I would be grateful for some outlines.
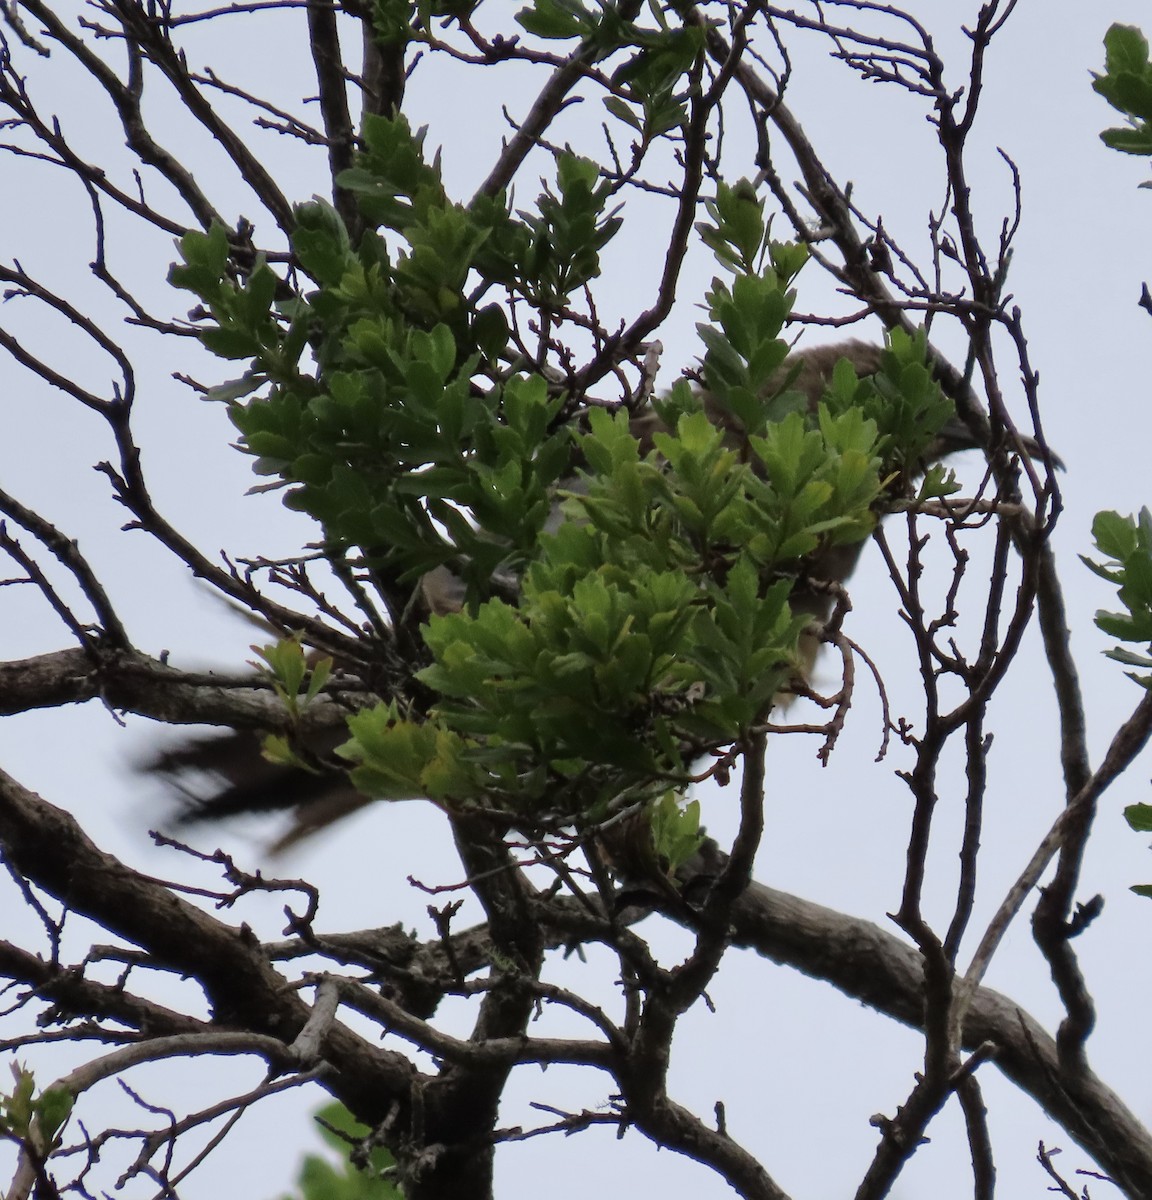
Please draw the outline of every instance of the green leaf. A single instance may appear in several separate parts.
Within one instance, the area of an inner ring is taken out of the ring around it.
[[[76,1097],[66,1088],[57,1086],[46,1089],[38,1098],[36,1106],[41,1135],[49,1144],[53,1142],[72,1112]]]
[[[1107,656],[1126,665],[1143,669],[1152,668],[1152,513],[1146,507],[1135,517],[1123,517],[1112,511],[1099,512],[1093,520],[1093,535],[1098,549],[1110,557],[1103,563],[1081,556],[1083,562],[1096,574],[1117,586],[1119,599],[1125,607],[1125,612],[1097,611],[1094,622],[1102,631],[1125,642],[1148,645],[1148,653],[1140,654],[1122,647],[1115,647],[1105,652]],[[1152,677],[1129,673],[1129,678],[1146,688],[1152,687]]]
[[[322,286],[335,287],[339,285],[353,261],[348,233],[340,216],[330,204],[318,198],[308,204],[298,206],[295,211],[297,223],[292,235],[292,245],[303,269]]]
[[[336,753],[355,764],[350,773],[353,784],[365,794],[384,799],[407,799],[422,796],[435,800],[468,798],[477,792],[477,781],[467,762],[467,743],[455,733],[433,721],[418,722],[403,718],[394,703],[360,711],[348,719],[350,740],[337,748]]]
[[[1111,128],[1101,132],[1101,138],[1109,147],[1128,154],[1152,155],[1152,69],[1148,57],[1148,42],[1140,30],[1134,27],[1114,24],[1104,37],[1106,74],[1094,76],[1092,88],[1129,119],[1130,128]]]
[[[700,803],[696,800],[683,804],[675,792],[666,792],[662,798],[653,805],[650,816],[652,840],[658,859],[667,864],[668,872],[673,872],[691,857],[699,848],[704,836],[700,826]]]
[[[766,226],[763,213],[764,203],[757,197],[754,185],[747,180],[741,180],[733,186],[719,181],[716,196],[704,204],[712,223],[702,222],[696,226],[703,240],[713,251],[721,263],[732,270],[752,276],[760,269],[762,252],[766,235]]]
[[[1093,522],[1092,531],[1099,550],[1117,560],[1124,561],[1136,551],[1140,543],[1138,523],[1131,517],[1123,517],[1116,512],[1106,511],[1097,514]]]
[[[507,315],[499,305],[491,304],[479,310],[474,317],[472,327],[472,337],[478,350],[484,358],[494,361],[498,359],[507,347],[510,331]]]
[[[250,331],[233,328],[215,328],[200,330],[199,337],[206,349],[221,358],[232,360],[249,359],[259,355],[261,347],[258,339]]]
[[[178,244],[185,263],[189,269],[203,272],[208,278],[219,279],[223,276],[227,263],[229,251],[227,232],[221,224],[216,223],[206,232],[191,230],[182,237]]]
[[[1152,832],[1152,804],[1136,803],[1126,806],[1123,813],[1131,829],[1138,832]]]
[[[606,109],[620,120],[634,129],[638,132],[642,132],[644,128],[642,117],[638,115],[632,105],[618,97],[610,95],[604,98],[603,102]]]
[[[307,669],[303,650],[298,638],[286,638],[276,643],[250,647],[266,665],[273,679],[286,694],[295,697],[298,693]]]
[[[1110,148],[1126,154],[1145,156],[1152,156],[1152,129],[1137,129],[1109,128],[1100,133],[1101,140]],[[1141,183],[1140,187],[1149,186]]]
[[[330,677],[334,666],[333,659],[329,657],[313,662],[304,699],[305,704],[311,702],[323,688]]]
[[[547,40],[562,40],[586,36],[595,30],[596,20],[579,0],[534,0],[532,7],[519,10],[514,19],[528,32]]]
[[[809,246],[802,242],[791,242],[785,243],[769,241],[770,262],[775,272],[785,284],[791,283],[810,258]]]
[[[1139,27],[1116,24],[1112,25],[1106,33],[1104,39],[1106,55],[1105,61],[1106,69],[1111,75],[1123,72],[1143,73],[1149,66],[1149,44]]]
[[[262,387],[268,381],[258,372],[247,372],[237,379],[220,384],[208,389],[204,396],[205,401],[231,403],[248,395]]]

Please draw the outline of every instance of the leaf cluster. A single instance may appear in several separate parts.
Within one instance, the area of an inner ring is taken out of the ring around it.
[[[613,91],[603,99],[606,110],[638,134],[641,148],[660,136],[682,129],[688,120],[687,103],[695,88],[706,45],[706,30],[699,24],[672,25],[665,6],[649,5],[649,10],[656,23],[654,27],[643,27],[625,17],[619,5],[602,3],[587,5],[580,0],[533,0],[532,5],[521,10],[515,20],[528,32],[547,41],[582,40],[588,61],[595,62],[613,55],[623,55],[623,60],[611,73],[608,82]]]
[[[33,1073],[12,1062],[11,1069],[15,1085],[10,1093],[0,1092],[0,1137],[10,1139],[28,1147],[41,1161],[59,1144],[59,1135],[71,1113],[75,1098],[66,1088],[50,1087],[37,1094]]]
[[[1136,517],[1105,511],[1098,513],[1093,522],[1092,533],[1097,550],[1108,557],[1106,562],[1100,562],[1082,555],[1081,559],[1094,573],[1115,585],[1126,611],[1121,613],[1098,609],[1094,622],[1102,631],[1123,641],[1147,644],[1148,652],[1139,653],[1117,646],[1106,652],[1106,656],[1124,664],[1147,671],[1152,667],[1152,513],[1144,507]],[[1124,817],[1133,831],[1145,833],[1152,831],[1152,804],[1134,803],[1124,807]],[[1125,673],[1145,689],[1152,688],[1152,674]],[[1152,884],[1139,884],[1129,887],[1135,893],[1152,899]]]
[[[243,280],[231,274],[224,230],[188,234],[180,243],[185,263],[172,269],[172,282],[197,292],[212,321],[200,336],[217,354],[253,360],[244,376],[210,393],[227,402],[243,448],[256,457],[256,470],[289,485],[285,503],[316,517],[334,554],[357,548],[374,567],[409,581],[440,563],[449,563],[478,589],[503,565],[515,570],[547,517],[550,489],[570,463],[568,438],[552,425],[560,404],[539,376],[519,376],[510,366],[508,322],[500,305],[481,303],[486,289],[498,283],[556,301],[599,271],[598,250],[619,225],[599,211],[606,197],[593,165],[568,154],[557,157],[557,195],[545,191],[537,217],[517,221],[500,200],[481,199],[471,211],[447,199],[437,161],[425,161],[422,133],[412,134],[403,119],[368,121],[362,160],[341,177],[373,223],[394,234],[401,248],[393,255],[383,234],[370,231],[355,250],[337,213],[321,200],[298,207],[292,248],[301,268],[319,284],[315,291],[276,302],[276,279],[262,260]]]
[[[297,720],[304,709],[315,699],[329,679],[333,666],[332,658],[322,658],[311,662],[304,651],[299,637],[295,636],[265,646],[252,648],[261,661],[261,669],[266,673],[293,720]]]
[[[1103,562],[1081,555],[1082,561],[1097,575],[1116,586],[1125,612],[1098,610],[1094,622],[1102,631],[1125,642],[1149,645],[1148,653],[1139,654],[1118,646],[1106,652],[1107,656],[1126,665],[1146,670],[1152,667],[1152,513],[1144,507],[1137,517],[1121,515],[1112,511],[1099,512],[1093,520],[1092,533],[1096,548],[1106,558]],[[1145,688],[1152,688],[1152,674],[1140,675],[1129,671],[1128,676]]]
[[[956,421],[954,403],[944,394],[927,361],[927,333],[921,328],[912,335],[897,327],[888,333],[878,372],[858,380],[845,361],[838,364],[824,402],[834,413],[858,412],[876,423],[886,474],[886,491],[893,496],[909,495],[917,478],[923,477],[916,494],[919,499],[950,495],[959,489],[953,472],[936,462],[948,426]]]
[[[734,185],[719,184],[716,196],[705,203],[710,220],[697,224],[698,233],[724,267],[736,275],[731,284],[715,278],[707,298],[710,322],[696,327],[707,349],[700,376],[714,405],[752,436],[794,413],[804,413],[809,397],[791,387],[797,376],[782,371],[789,347],[781,338],[796,295],[791,285],[809,258],[804,244],[773,241],[762,203],[750,181],[742,180]],[[951,473],[930,465],[941,433],[956,414],[951,400],[944,395],[927,362],[927,337],[923,330],[910,334],[898,328],[889,332],[878,373],[860,379],[847,359],[837,365],[823,400],[836,418],[855,411],[875,423],[888,492],[905,495],[915,478],[927,472],[920,496],[944,495],[957,490]]]
[[[331,658],[305,654],[298,634],[271,644],[251,647],[261,661],[253,664],[267,679],[284,706],[292,725],[297,726],[306,708],[315,700],[329,680],[335,663]],[[294,738],[279,734],[269,734],[263,739],[262,754],[269,761],[313,772],[316,767],[298,752]]]
[[[374,1146],[366,1153],[364,1163],[357,1165],[355,1144],[368,1138],[371,1131],[356,1121],[342,1104],[332,1102],[315,1114],[323,1139],[341,1158],[337,1165],[328,1158],[315,1154],[306,1155],[298,1173],[296,1194],[283,1200],[351,1200],[401,1200],[401,1192],[398,1186],[387,1178],[387,1173],[394,1164],[393,1156],[383,1147]]]
[[[1100,135],[1106,146],[1125,153],[1145,156],[1152,155],[1152,65],[1149,61],[1149,47],[1147,39],[1138,27],[1113,24],[1105,35],[1105,73],[1093,73],[1093,89],[1127,118],[1128,126],[1105,129]],[[1140,186],[1151,187],[1152,182]]]
[[[601,818],[609,806],[685,777],[693,756],[747,739],[797,670],[797,640],[810,618],[793,614],[788,598],[809,564],[827,547],[861,541],[870,533],[894,467],[923,452],[951,413],[924,366],[922,341],[895,341],[884,363],[886,391],[870,393],[879,412],[888,393],[900,409],[883,434],[859,403],[839,403],[863,386],[843,363],[827,402],[810,411],[800,398],[771,390],[745,408],[752,429],[740,446],[704,412],[700,397],[682,383],[663,407],[675,428],[655,434],[647,451],[624,414],[593,409],[577,442],[584,467],[564,506],[569,520],[540,538],[515,604],[496,597],[472,610],[433,619],[425,635],[435,661],[420,677],[439,696],[430,721],[412,724],[391,705],[359,717],[345,753],[358,763],[356,782],[381,794],[476,800],[510,811]],[[778,386],[786,346],[774,338],[791,302],[774,275],[741,277],[716,309],[734,337],[706,340],[705,379],[730,379],[728,398],[763,371]]]
[[[1152,514],[1144,507],[1137,517],[1124,517],[1113,511],[1098,512],[1091,527],[1097,549],[1109,559],[1102,563],[1081,555],[1082,561],[1096,574],[1116,585],[1125,613],[1098,610],[1094,621],[1101,630],[1124,641],[1147,644],[1148,653],[1137,653],[1119,646],[1105,652],[1109,658],[1142,670],[1152,669]],[[1113,24],[1105,36],[1105,74],[1093,74],[1093,89],[1126,117],[1129,127],[1105,129],[1100,136],[1106,145],[1124,153],[1152,156],[1152,70],[1147,39],[1138,27]],[[1129,804],[1123,812],[1130,827],[1137,832],[1152,832],[1152,804]],[[1152,674],[1126,673],[1144,688],[1152,688]],[[1152,884],[1132,885],[1131,891],[1152,899]],[[1139,185],[1152,188],[1152,180]]]
[[[435,661],[420,677],[439,695],[432,722],[414,726],[389,705],[354,719],[354,739],[343,751],[359,764],[353,779],[384,794],[483,799],[507,810],[602,814],[609,803],[661,779],[684,777],[691,756],[747,737],[797,670],[797,640],[810,618],[794,615],[787,601],[807,558],[826,545],[860,540],[870,532],[882,487],[875,424],[854,410],[834,416],[823,406],[814,414],[791,413],[751,439],[744,460],[702,410],[680,412],[674,433],[658,433],[646,454],[624,415],[591,410],[588,432],[577,439],[586,467],[565,505],[571,519],[540,539],[538,555],[527,566],[518,603],[493,598],[475,610],[432,619],[425,636]]]
[[[464,611],[431,620],[424,635],[432,660],[420,677],[435,699],[430,711],[413,712],[394,702],[354,715],[343,754],[356,787],[379,797],[426,796],[444,804],[478,803],[533,820],[545,814],[596,819],[622,800],[661,795],[701,753],[747,740],[796,672],[799,636],[811,617],[793,614],[788,597],[822,550],[868,537],[891,478],[904,478],[950,413],[924,363],[924,340],[893,338],[876,382],[860,381],[847,363],[837,369],[825,402],[814,407],[784,367],[789,348],[782,335],[796,295],[790,286],[807,258],[804,248],[773,242],[753,185],[720,186],[699,228],[731,278],[711,284],[701,372],[710,407],[684,382],[658,407],[666,428],[642,441],[625,413],[590,408],[578,433],[557,424],[562,399],[513,352],[503,309],[482,299],[496,285],[546,311],[599,272],[598,252],[620,224],[606,209],[611,189],[594,164],[563,151],[534,213],[512,214],[501,197],[457,205],[446,194],[439,165],[403,120],[367,121],[358,164],[340,176],[373,227],[355,247],[337,211],[319,200],[298,208],[292,250],[317,289],[282,300],[263,261],[242,277],[232,266],[223,230],[187,235],[173,281],[199,294],[213,322],[202,337],[251,362],[244,378],[220,389],[257,469],[289,486],[287,502],[319,520],[332,555],[358,550],[371,575],[410,582],[444,564],[466,581],[471,602]],[[326,675],[309,673],[299,644],[289,641],[262,654],[291,713],[317,693]],[[522,580],[517,597],[492,588],[495,577]],[[667,835],[669,859],[696,835]],[[550,516],[561,480],[565,522]]]

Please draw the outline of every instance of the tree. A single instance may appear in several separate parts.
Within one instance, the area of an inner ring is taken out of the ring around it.
[[[229,7],[193,12],[113,0],[76,15],[28,0],[8,8],[1,85],[12,171],[55,170],[55,192],[82,205],[0,266],[14,316],[0,336],[9,359],[103,425],[114,449],[99,477],[139,535],[275,634],[257,671],[206,672],[145,650],[123,607],[136,582],[90,560],[56,512],[58,483],[37,501],[0,493],[11,570],[74,640],[0,667],[5,713],[101,701],[113,714],[261,732],[271,758],[300,772],[346,770],[366,796],[428,797],[459,858],[428,880],[430,925],[409,933],[373,900],[360,933],[321,926],[317,889],[167,842],[166,882],[99,849],[73,814],[3,776],[0,847],[34,932],[0,947],[21,1063],[58,1040],[79,1053],[55,1087],[20,1069],[3,1120],[22,1153],[11,1196],[98,1188],[108,1147],[137,1146],[121,1170],[173,1191],[199,1158],[186,1139],[283,1091],[315,1083],[372,1131],[358,1157],[383,1146],[407,1197],[490,1196],[495,1152],[536,1134],[632,1130],[701,1164],[742,1196],[784,1196],[769,1149],[736,1132],[735,1114],[681,1104],[673,1071],[685,1030],[741,956],[758,955],[812,976],[923,1032],[905,1094],[875,1118],[856,1196],[885,1196],[953,1102],[964,1118],[973,1195],[991,1196],[996,1171],[981,1084],[992,1062],[1129,1196],[1152,1195],[1152,1137],[1087,1063],[1095,1005],[1075,947],[1101,910],[1079,883],[1100,797],[1145,744],[1152,702],[1135,700],[1094,770],[1052,538],[1063,503],[1040,418],[1040,385],[1007,271],[1024,218],[1019,177],[1005,154],[1012,201],[987,239],[970,178],[986,75],[1015,5],[986,4],[968,28],[961,88],[914,13],[864,2],[789,13],[770,7],[596,5],[538,0],[515,18],[476,4]],[[773,760],[807,735],[861,778],[870,755],[836,742],[865,721],[862,676],[882,703],[871,729],[905,789],[898,896],[887,928],[758,883],[756,855],[773,831]],[[801,111],[817,45],[839,71],[884,87],[929,121],[941,169],[927,239],[899,240],[823,157],[817,112]],[[149,457],[172,430],[148,427],[156,357],[198,403],[225,410],[273,501],[311,518],[289,548],[236,549],[228,530],[177,524]],[[1041,635],[1056,710],[1065,801],[1007,892],[980,890],[997,768],[991,718],[1033,625]],[[268,1072],[263,1083],[170,1118],[160,1133],[104,1128],[89,1089],[149,1062],[223,1054],[251,1056]],[[888,337],[874,377],[837,367],[819,412],[807,412],[780,371],[790,337],[823,323]],[[684,381],[658,406],[667,428],[649,452],[627,422],[682,365],[668,360],[676,300],[705,308],[695,382],[746,435],[746,456],[732,450]],[[1025,909],[1062,1007],[1054,1032],[982,981]],[[826,559],[873,534],[903,618],[903,673]],[[1142,644],[1143,525],[1107,517],[1097,528],[1099,567],[1128,611],[1105,632]],[[509,1125],[500,1108],[524,1065],[576,1067],[600,1081],[602,1103],[542,1104],[541,1126]],[[926,460],[952,413],[988,464],[971,494]],[[62,80],[123,130],[128,154],[52,114]],[[462,162],[419,127],[445,89],[478,147]],[[420,581],[447,569],[466,589],[462,611],[427,620]],[[831,687],[797,681],[802,636],[826,641]],[[554,535],[544,527],[574,468],[586,482]],[[1131,40],[1110,46],[1109,78],[1136,70]],[[167,613],[159,566],[145,589],[158,631]],[[815,629],[801,590],[826,593]],[[41,425],[40,435],[65,451],[65,425]],[[287,890],[286,929],[268,909]],[[1073,1195],[1043,1145],[1044,1170]],[[620,830],[641,853],[620,862]]]

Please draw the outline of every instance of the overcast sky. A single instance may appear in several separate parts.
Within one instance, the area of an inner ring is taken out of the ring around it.
[[[1141,694],[1100,652],[1110,644],[1091,625],[1092,612],[1114,601],[1080,565],[1095,510],[1132,511],[1152,501],[1148,453],[1151,318],[1136,305],[1143,279],[1152,279],[1152,194],[1137,189],[1150,166],[1105,150],[1097,134],[1114,116],[1089,87],[1110,22],[1152,23],[1146,3],[1023,0],[992,48],[970,170],[982,233],[991,241],[1011,206],[1010,180],[999,147],[1021,168],[1024,211],[1009,285],[1024,313],[1050,442],[1065,459],[1065,512],[1055,538],[1085,690],[1094,762]],[[749,956],[730,955],[711,995],[717,1012],[692,1011],[679,1032],[672,1093],[704,1115],[723,1098],[730,1128],[795,1197],[841,1197],[854,1188],[877,1142],[867,1118],[902,1101],[920,1064],[922,1040],[824,987]],[[113,452],[99,419],[0,360],[0,482],[56,522],[97,564],[138,646],[185,666],[234,667],[250,656],[251,631],[203,594],[142,535],[118,532],[123,519],[91,464]],[[909,808],[899,749],[874,764],[880,729],[876,697],[865,686],[831,765],[820,768],[812,741],[781,739],[769,748],[768,827],[757,879],[881,923],[898,904]],[[104,324],[138,349],[142,382],[138,433],[157,503],[207,552],[290,554],[314,532],[271,497],[248,497],[249,461],[228,449],[228,422],[170,378],[173,370],[207,371],[203,358],[174,363],[110,314]],[[940,205],[941,165],[924,113],[908,95],[862,82],[826,55],[827,44],[797,37],[789,102],[831,170],[917,261],[926,262],[928,210]],[[1107,794],[1080,897],[1103,893],[1105,912],[1078,945],[1100,1012],[1089,1051],[1094,1067],[1145,1120],[1152,1119],[1152,1082],[1142,1032],[1152,977],[1152,904],[1128,893],[1128,884],[1152,880],[1152,854],[1119,816],[1125,804],[1149,799],[1146,763]],[[0,722],[0,763],[26,785],[78,814],[101,845],[158,876],[184,869],[149,846],[144,831],[161,818],[164,798],[130,766],[170,733],[131,717],[122,730],[97,704],[79,710],[29,715]],[[456,869],[442,821],[428,805],[377,806],[276,867],[322,886],[321,928],[342,929],[400,922],[431,934],[424,896],[404,883],[408,875],[441,882]],[[1034,632],[989,715],[996,736],[976,931],[994,909],[1062,805],[1052,687]],[[640,1188],[708,1200],[730,1194],[722,1182],[681,1157],[655,1152],[633,1131],[620,1146],[606,1132],[531,1141],[499,1152],[500,1200],[635,1195]],[[84,306],[108,302],[84,271],[93,250],[82,192],[42,163],[5,161],[0,189],[0,259],[45,275]],[[442,149],[448,188],[463,199],[485,175],[503,133],[500,105],[521,116],[542,76],[496,72],[465,87],[430,64],[414,74],[406,111]],[[292,1180],[318,1094],[290,1096],[257,1109],[181,1193],[187,1198],[276,1195]],[[1042,1197],[1048,1184],[1033,1160],[1037,1141],[1065,1146],[1062,1167],[1092,1166],[1043,1116],[984,1067],[1003,1196]],[[899,711],[916,719],[916,683],[894,593],[877,554],[869,554],[854,583],[851,634],[877,657]],[[126,161],[109,107],[57,62],[25,59],[30,85],[73,135],[123,173]],[[188,51],[259,92],[307,78],[299,12],[284,18],[280,42],[252,47],[237,18],[230,47],[202,39]],[[630,254],[610,260],[604,323],[648,304],[665,243],[664,216],[633,198],[626,213]],[[953,1200],[971,1194],[954,1110],[932,1127],[933,1144],[915,1158],[895,1194]],[[1023,919],[1009,936],[987,979],[1053,1028],[1060,1009]],[[69,638],[27,587],[0,589],[0,647],[6,660],[65,647]],[[529,1099],[571,1107],[605,1102],[603,1079],[555,1067],[516,1075],[503,1123],[530,1123]],[[675,314],[661,331],[666,383],[699,352],[693,324],[715,263],[701,247],[692,254]],[[215,1068],[200,1063],[176,1075],[170,1065],[135,1073],[131,1083],[155,1103],[206,1103],[219,1094]],[[63,351],[101,387],[109,369],[25,303],[10,302],[0,319],[26,338]],[[974,22],[978,4],[920,2],[909,6],[931,28],[959,86],[964,78],[962,26]],[[134,279],[158,310],[179,314],[191,305],[164,290],[171,242],[148,234],[132,254]],[[264,136],[261,152],[295,199],[323,189],[323,163],[284,140]],[[941,783],[947,800],[930,910],[947,911],[963,777]],[[551,972],[610,1000],[613,965],[592,955],[589,964],[555,962]],[[591,102],[568,113],[560,134],[596,154],[599,107]],[[837,313],[844,304],[812,268],[800,276],[800,310]],[[256,865],[268,830],[254,826],[213,837]],[[705,822],[721,836],[732,828],[730,797],[706,795]],[[180,140],[197,172],[219,170],[219,159],[190,131]],[[282,922],[278,902],[242,915],[273,937]],[[683,936],[644,926],[670,954]],[[733,124],[727,153],[733,162],[748,131]],[[981,474],[975,459],[957,465],[971,485]],[[41,1082],[65,1060],[44,1054]],[[942,348],[958,349],[955,332],[940,328]],[[114,222],[117,246],[135,233]],[[19,904],[0,892],[0,913]]]

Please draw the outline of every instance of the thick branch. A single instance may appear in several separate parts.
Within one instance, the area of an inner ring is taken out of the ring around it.
[[[233,677],[179,671],[136,651],[102,653],[96,666],[86,650],[78,648],[0,664],[0,716],[99,699],[114,708],[171,724],[214,724],[231,728],[276,729],[288,727],[285,706],[270,690],[255,687],[252,674]],[[304,721],[311,728],[338,726],[348,709],[321,697],[308,706]]]

